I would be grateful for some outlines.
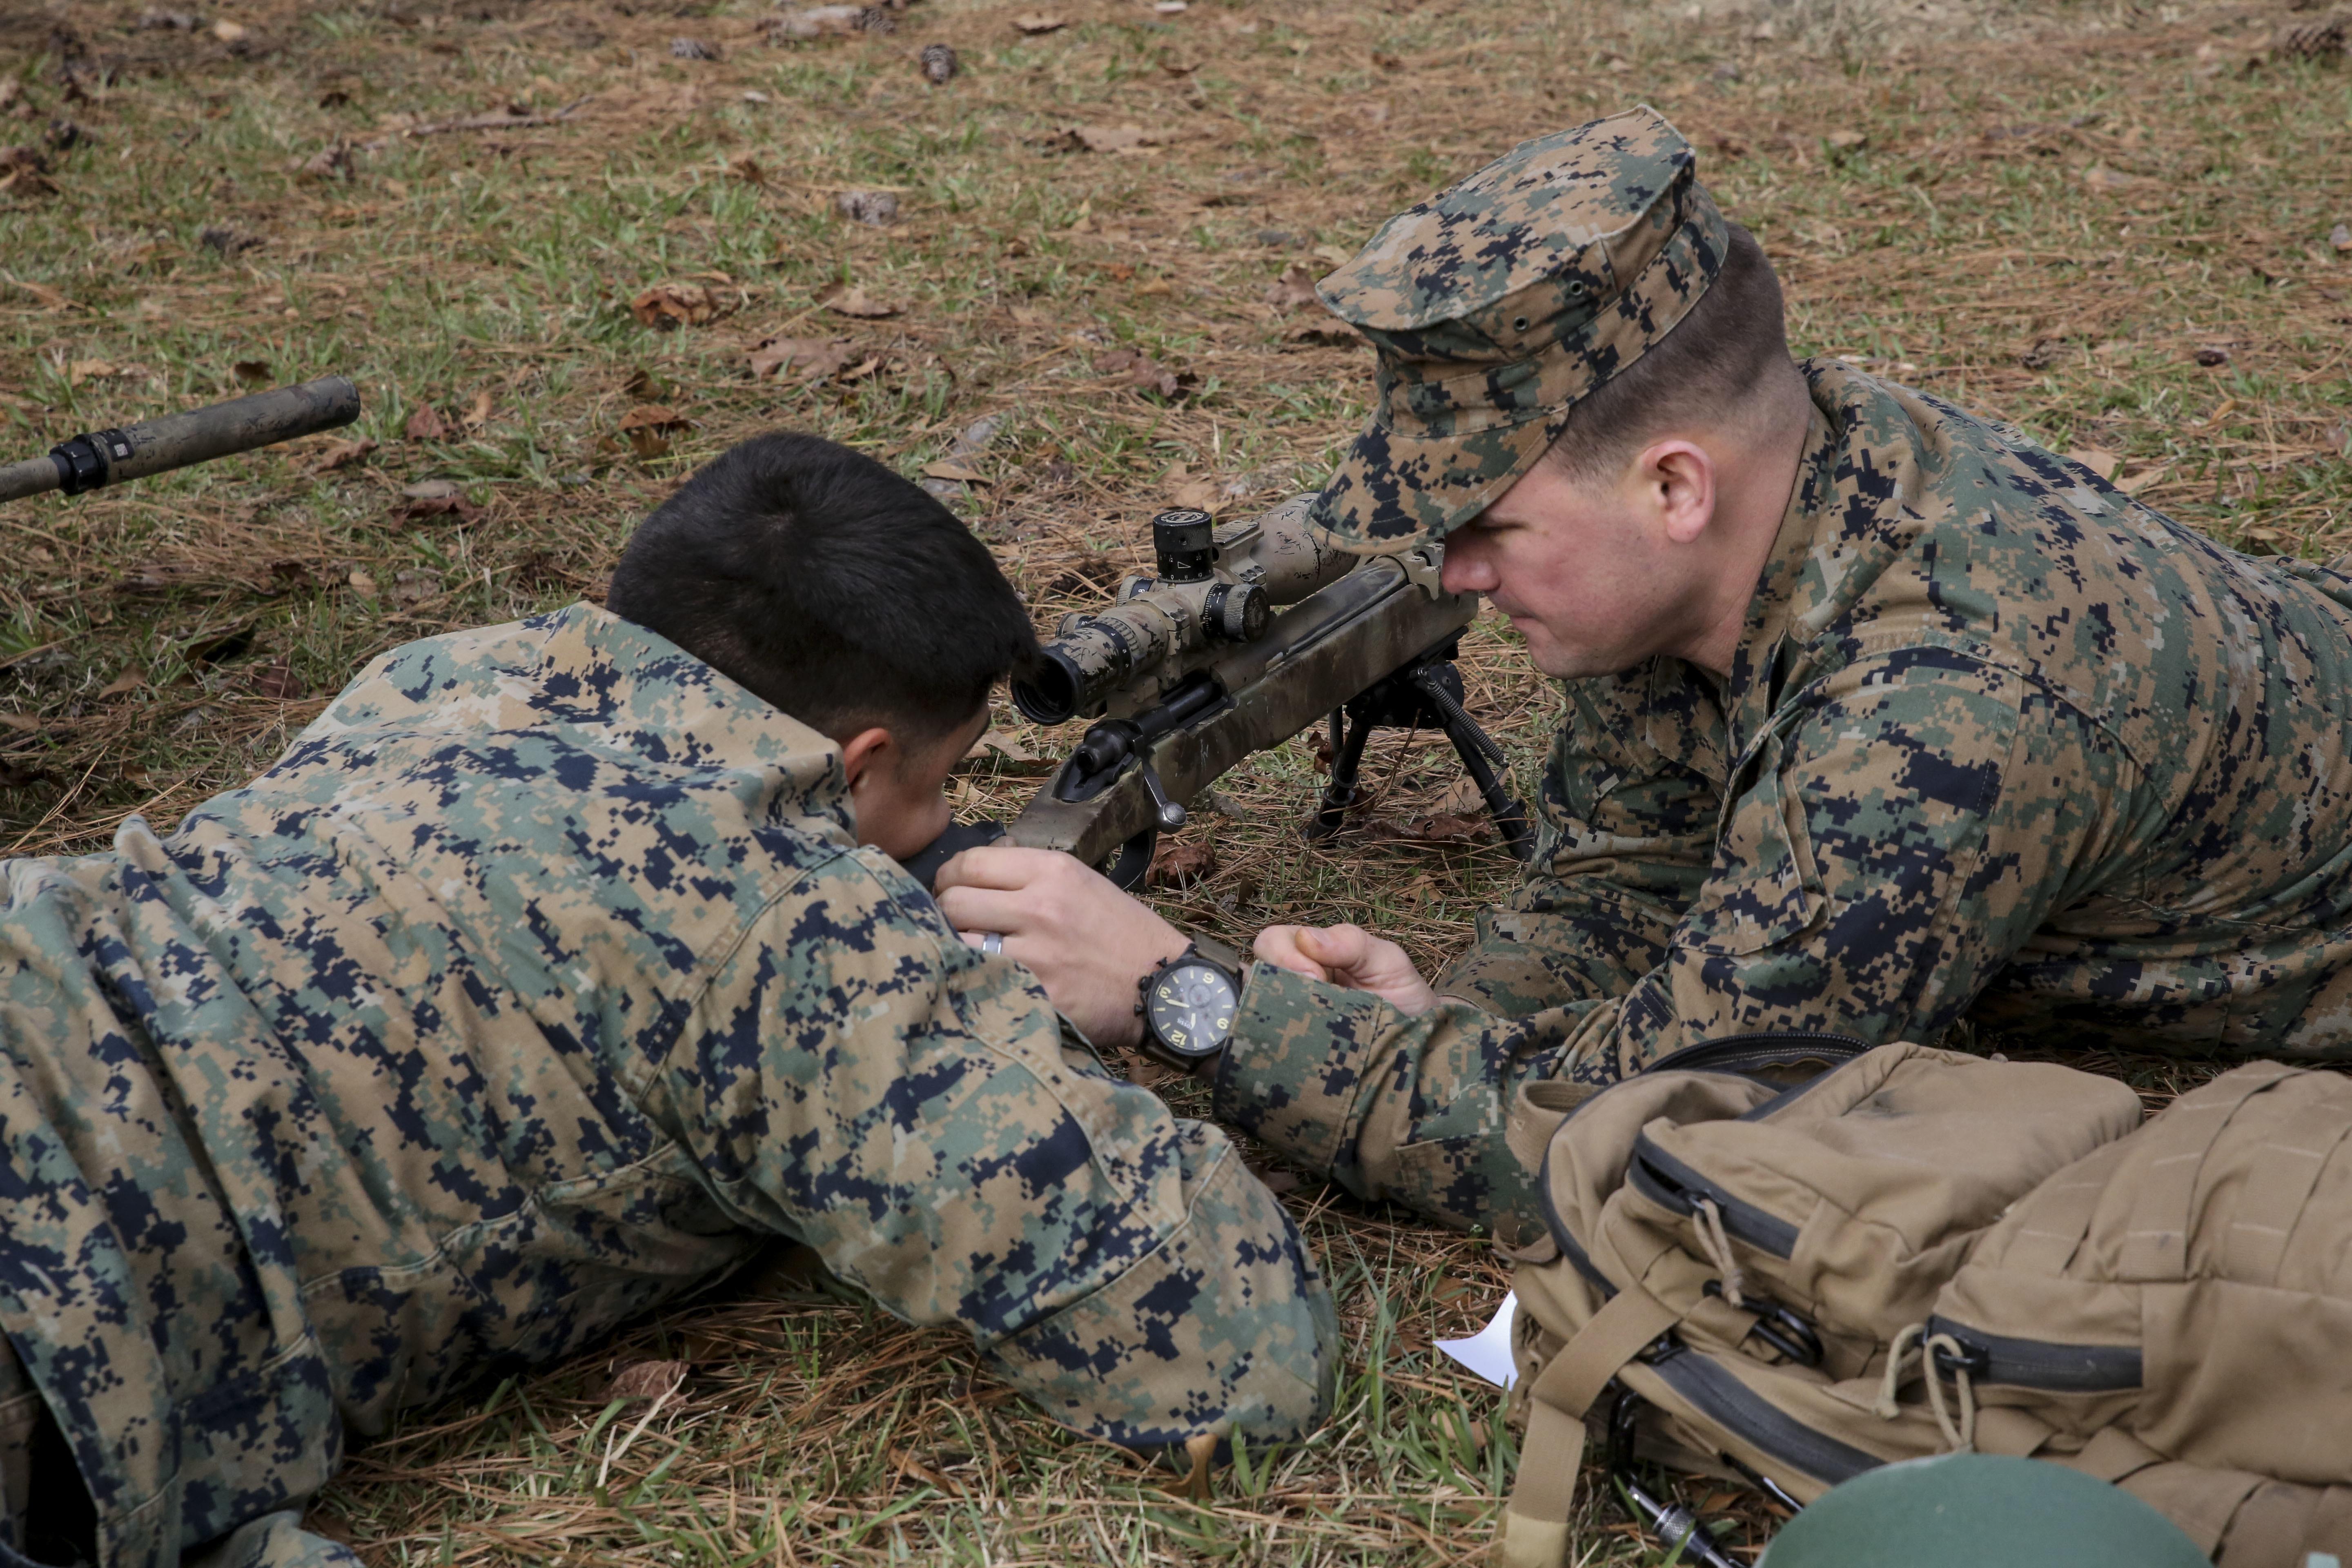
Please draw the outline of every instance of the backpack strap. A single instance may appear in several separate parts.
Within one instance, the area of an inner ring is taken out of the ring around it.
[[[1637,1286],[1619,1290],[1545,1366],[1528,1389],[1527,1432],[1521,1442],[1517,1473],[1505,1511],[1496,1556],[1507,1568],[1560,1568],[1569,1546],[1568,1523],[1585,1435],[1583,1418],[1612,1377],[1661,1335],[1680,1322],[1683,1315]]]

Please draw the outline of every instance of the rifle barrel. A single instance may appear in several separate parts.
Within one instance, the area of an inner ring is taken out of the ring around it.
[[[360,415],[359,391],[347,377],[329,376],[115,429],[88,433],[58,445],[45,456],[0,467],[0,503],[56,489],[70,495],[228,455],[251,450],[352,423]]]

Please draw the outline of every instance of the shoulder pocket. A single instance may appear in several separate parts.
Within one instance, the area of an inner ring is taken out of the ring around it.
[[[1702,952],[1740,956],[1764,950],[1807,931],[1821,916],[1825,902],[1801,801],[1787,789],[1779,768],[1780,746],[1777,737],[1766,746],[1763,763],[1754,784],[1733,800],[1718,837],[1714,864],[1693,913]]]

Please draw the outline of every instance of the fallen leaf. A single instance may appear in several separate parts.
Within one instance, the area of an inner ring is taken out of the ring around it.
[[[2169,472],[2168,465],[2159,465],[2114,480],[2116,488],[2126,494],[2135,496],[2164,478]]]
[[[378,449],[379,444],[373,438],[330,440],[311,464],[312,472],[325,472],[341,469],[362,460]]]
[[[216,39],[224,43],[233,44],[244,40],[249,37],[249,29],[242,24],[224,18],[216,20],[213,25],[212,31]]]
[[[1086,151],[1099,153],[1128,153],[1155,149],[1171,144],[1180,138],[1175,131],[1162,127],[1148,128],[1129,123],[1108,127],[1084,125],[1070,125],[1045,144],[1047,151]]]
[[[1013,17],[1013,25],[1024,35],[1038,36],[1057,31],[1068,26],[1066,18],[1042,13],[1025,13]]]
[[[469,430],[478,430],[488,422],[494,408],[493,395],[487,388],[478,391],[465,414],[460,416],[460,423]]]
[[[2082,447],[2070,450],[2064,454],[2067,458],[2091,470],[2103,479],[2111,479],[2121,467],[2122,458],[2117,454],[2095,447]]]
[[[225,258],[231,258],[261,246],[265,243],[260,237],[242,234],[223,226],[209,226],[199,229],[198,239],[200,244]]]
[[[646,1361],[625,1364],[613,1374],[608,1397],[618,1399],[658,1399],[667,1397],[680,1387],[690,1370],[690,1363],[684,1361]]]
[[[460,525],[468,525],[479,520],[484,514],[481,509],[470,503],[457,493],[414,500],[394,512],[394,520],[403,524],[424,523],[445,518],[453,519]]]
[[[44,285],[15,278],[6,278],[5,281],[31,295],[48,310],[60,310],[73,308],[74,302],[61,292]],[[0,157],[0,164],[5,164],[5,157]]]
[[[145,682],[145,672],[135,666],[126,669],[96,694],[99,699],[105,700],[123,695],[136,689]]]
[[[415,482],[403,488],[402,494],[411,500],[442,500],[463,495],[462,488],[455,481],[444,479],[434,479]]]
[[[820,37],[854,36],[863,33],[888,33],[895,26],[891,18],[878,7],[850,5],[833,5],[786,10],[767,26],[771,43],[814,40]]]
[[[443,594],[444,583],[437,574],[424,569],[413,569],[397,573],[388,597],[397,605],[405,609],[434,599]]]
[[[727,163],[725,170],[729,176],[754,185],[765,184],[765,171],[756,159],[748,154],[740,154]]]
[[[2337,223],[2327,237],[2331,247],[2336,253],[2352,253],[2352,224]]]
[[[668,406],[659,404],[646,404],[631,410],[621,418],[617,427],[639,458],[648,460],[667,455],[677,435],[690,427],[693,422]]]
[[[966,755],[966,761],[979,758],[984,752],[993,750],[1009,762],[1026,763],[1042,760],[1039,754],[1008,736],[991,731],[983,733]]]
[[[803,384],[813,384],[832,377],[850,363],[855,354],[847,338],[823,339],[778,336],[764,339],[749,350],[747,355],[751,374],[755,380],[773,374],[782,379],[788,370]]]
[[[2231,355],[2230,349],[2225,346],[2203,346],[2196,350],[2193,356],[2196,363],[2208,368],[2222,366],[2231,363]]]
[[[677,58],[706,61],[717,61],[722,57],[718,47],[705,40],[689,37],[676,37],[671,41],[669,47],[670,56]]]
[[[31,715],[0,710],[0,726],[22,732],[31,732],[41,728],[42,721]]]
[[[1149,887],[1181,887],[1213,874],[1219,865],[1213,841],[1205,837],[1187,840],[1164,839],[1157,846],[1145,879]]]
[[[1322,310],[1322,300],[1315,292],[1315,274],[1295,261],[1282,269],[1282,277],[1265,285],[1265,303],[1278,310],[1301,310],[1308,305]]]
[[[2084,184],[2094,191],[2107,192],[2125,189],[2141,183],[2138,177],[2112,169],[2103,164],[2094,163],[2085,169],[2083,175]]]
[[[271,379],[272,367],[268,362],[252,360],[235,362],[231,367],[233,375],[239,383],[248,385],[261,385]]]
[[[178,651],[190,665],[207,665],[225,662],[241,656],[250,649],[255,639],[255,626],[248,622],[215,631],[199,634],[184,644]]]
[[[872,299],[860,286],[835,283],[820,291],[818,300],[837,313],[857,319],[882,319],[899,314],[902,307]]]
[[[72,362],[68,368],[68,380],[69,384],[77,384],[91,378],[110,378],[120,374],[119,367],[111,362],[100,359],[90,359]]]
[[[353,567],[346,579],[348,585],[362,596],[373,597],[378,593],[378,582],[363,569]]]
[[[1365,837],[1376,841],[1447,846],[1478,844],[1496,837],[1491,821],[1485,816],[1449,813],[1433,813],[1404,818],[1379,818],[1366,824]]]
[[[1433,1300],[1442,1302],[1454,1300],[1470,1292],[1471,1287],[1458,1279],[1449,1276],[1440,1276],[1431,1286],[1431,1296]]]
[[[1402,68],[1404,62],[1402,58],[1396,54],[1375,50],[1370,56],[1372,64],[1381,69],[1393,71]]]
[[[1124,1050],[1118,1054],[1118,1064],[1130,1082],[1140,1088],[1154,1090],[1168,1084],[1182,1081],[1188,1075],[1180,1069],[1132,1050]]]
[[[282,701],[299,700],[307,695],[306,686],[291,670],[289,659],[282,656],[266,665],[247,680],[248,689],[264,698]]]
[[[1181,396],[1190,377],[1172,371],[1163,364],[1132,349],[1118,349],[1097,355],[1093,362],[1094,369],[1100,374],[1123,376],[1129,385],[1171,399]]]
[[[346,143],[339,141],[295,165],[297,172],[304,176],[319,179],[350,180],[353,171],[351,147]]]
[[[872,226],[887,226],[897,222],[899,216],[899,198],[894,192],[859,189],[839,192],[835,198],[835,210],[851,221]]]
[[[1203,479],[1180,484],[1171,490],[1169,499],[1175,507],[1202,510],[1213,510],[1223,500],[1221,488],[1213,479]]]
[[[411,413],[404,426],[404,439],[415,441],[444,441],[451,436],[451,430],[442,416],[429,405],[421,405]]]
[[[1355,331],[1345,323],[1335,319],[1325,321],[1311,321],[1293,326],[1284,333],[1284,342],[1306,346],[1359,346],[1364,342]]]
[[[928,478],[968,483],[986,483],[990,482],[982,474],[962,464],[951,460],[939,459],[925,464],[922,472]]]
[[[1827,145],[1833,150],[1843,151],[1859,148],[1866,144],[1868,140],[1868,133],[1849,128],[1844,128],[1830,132],[1824,139]]]
[[[667,282],[646,289],[630,301],[630,311],[641,326],[665,331],[682,325],[703,325],[714,319],[718,308],[709,290],[701,285],[683,282]]]

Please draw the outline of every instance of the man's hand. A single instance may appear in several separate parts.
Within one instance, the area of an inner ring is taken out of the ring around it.
[[[1289,925],[1265,928],[1255,941],[1255,957],[1267,963],[1339,985],[1372,993],[1399,1011],[1412,1016],[1426,1011],[1438,1000],[1402,947],[1350,923],[1321,928]]]
[[[1056,1008],[1098,1046],[1130,1047],[1140,1038],[1141,1022],[1135,1011],[1139,980],[1187,948],[1185,934],[1099,874],[1064,852],[987,845],[964,851],[944,865],[936,879],[938,902],[950,922],[974,946],[990,931],[1003,934],[1003,952],[1036,974]]]

